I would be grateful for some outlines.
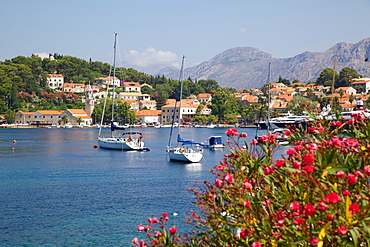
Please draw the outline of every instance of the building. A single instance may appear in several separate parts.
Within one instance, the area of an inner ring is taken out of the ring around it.
[[[64,76],[60,74],[49,74],[48,78],[47,79],[47,86],[52,89],[63,89],[64,81]]]
[[[340,87],[336,89],[335,88],[335,93],[340,93],[338,94],[342,93],[340,92],[352,95],[355,95],[357,93],[356,89],[355,89],[352,87]]]
[[[200,104],[200,102],[196,99],[182,99],[181,102],[181,112],[179,112],[180,104],[180,102],[176,102],[176,100],[174,99],[169,99],[166,101],[166,105],[162,106],[161,122],[162,124],[171,123],[172,121],[172,117],[175,112],[175,122],[179,122],[179,116],[181,121],[186,121],[195,117],[197,112],[197,109]],[[174,113],[175,109],[176,107],[176,113],[175,111]]]
[[[40,125],[44,126],[53,125],[59,125],[60,123],[60,118],[61,114],[65,111],[42,110],[39,110],[35,112],[30,112],[18,111],[15,115],[15,123],[18,124],[23,124]]]
[[[113,76],[106,76],[108,77],[103,77],[95,78],[94,83],[95,84],[99,85],[102,88],[106,89],[108,87],[110,89],[114,88],[115,87],[119,87],[120,85],[120,80],[116,77],[113,78]]]
[[[85,87],[85,111],[89,117],[92,113],[94,109],[95,103],[96,102],[93,93],[93,89],[90,84]]]
[[[139,92],[121,92],[119,96],[120,99],[127,100],[150,100],[150,95],[146,94],[142,94]]]
[[[362,88],[364,93],[367,94],[369,92],[370,88],[370,78],[355,78],[357,79],[352,79],[352,82],[349,84],[353,87],[360,87]]]
[[[64,83],[63,87],[63,91],[65,92],[78,93],[84,93],[85,91],[85,84],[77,83]]]
[[[140,111],[136,112],[136,117],[140,119],[142,123],[153,124],[161,123],[160,122],[161,111],[159,110],[138,110]]]
[[[123,90],[127,92],[133,92],[133,91],[141,93],[141,87],[140,83],[134,82],[123,82]]]
[[[154,100],[139,100],[139,109],[144,110],[142,109],[153,110],[157,110],[156,105],[157,107],[156,101]]]
[[[201,93],[197,95],[197,98],[199,102],[210,103],[212,99],[212,94],[206,93]]]
[[[67,115],[68,123],[70,123],[72,125],[90,126],[92,123],[92,118],[82,109],[66,109],[60,116],[61,121],[65,115],[66,117]]]

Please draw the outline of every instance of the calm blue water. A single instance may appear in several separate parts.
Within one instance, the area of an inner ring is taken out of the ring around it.
[[[200,164],[186,164],[167,161],[165,150],[168,140],[169,129],[141,128],[146,145],[152,150],[148,152],[125,152],[99,149],[92,146],[97,144],[96,137],[99,129],[0,129],[0,246],[131,246],[132,237],[144,238],[144,234],[136,231],[138,223],[147,224],[147,217],[159,217],[164,212],[169,213],[170,219],[167,226],[177,225],[181,232],[189,231],[190,227],[182,221],[186,219],[186,213],[193,209],[193,195],[186,190],[194,181],[214,180],[209,170],[220,161],[227,150],[205,150],[204,159]],[[183,139],[191,138],[197,141],[206,141],[208,137],[215,134],[224,136],[222,141],[226,141],[225,129],[187,128]],[[253,137],[255,129],[240,129]],[[18,143],[13,144],[14,138]],[[174,217],[172,213],[179,213]]]

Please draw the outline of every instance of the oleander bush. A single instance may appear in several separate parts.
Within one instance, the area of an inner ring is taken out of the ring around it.
[[[190,212],[187,222],[194,226],[194,231],[184,235],[177,234],[175,226],[166,230],[165,223],[168,219],[166,213],[158,220],[149,219],[149,225],[138,230],[146,231],[148,240],[139,242],[135,237],[132,243],[141,246],[303,246],[367,246],[370,241],[369,189],[370,165],[370,122],[359,115],[350,120],[335,121],[317,120],[311,122],[304,128],[293,128],[288,131],[290,145],[286,147],[279,146],[276,140],[276,135],[270,134],[260,138],[260,143],[253,139],[251,143],[243,143],[244,133],[239,134],[235,128],[226,131],[229,137],[230,153],[211,171],[215,176],[214,181],[206,181],[202,184],[196,184],[189,190],[196,195],[195,204],[199,207],[199,212]],[[276,150],[283,148],[287,151],[280,157],[275,157]]]

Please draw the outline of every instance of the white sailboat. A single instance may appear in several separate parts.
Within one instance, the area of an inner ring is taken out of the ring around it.
[[[182,64],[180,72],[180,76],[179,80],[180,86],[179,102],[176,101],[174,107],[174,112],[172,117],[172,121],[169,140],[168,145],[166,151],[170,160],[196,163],[200,161],[203,157],[203,151],[201,143],[196,143],[192,140],[183,140],[180,134],[181,130],[181,115],[182,89],[183,82],[182,82],[184,62],[185,56],[183,56],[182,60]],[[174,127],[175,123],[175,118],[177,105],[179,105],[178,110],[178,128],[177,144],[175,147],[171,147],[171,141]]]
[[[268,74],[268,91],[267,116],[267,120],[258,124],[257,127],[255,138],[258,141],[260,141],[260,136],[257,135],[258,130],[261,129],[266,129],[268,133],[277,135],[276,136],[276,141],[281,145],[285,145],[289,143],[287,140],[287,135],[286,137],[285,133],[288,129],[284,127],[280,127],[280,126],[276,124],[276,121],[272,121],[270,114],[271,95],[270,91],[271,91],[270,85],[271,67],[271,63],[269,63]]]
[[[142,139],[143,137],[142,133],[135,131],[129,131],[126,126],[118,126],[114,121],[114,101],[116,93],[114,91],[114,86],[113,85],[112,107],[112,114],[110,126],[110,137],[105,137],[101,135],[101,132],[103,124],[104,114],[106,106],[108,93],[108,86],[107,89],[107,93],[103,109],[102,119],[101,120],[98,138],[98,146],[103,149],[120,150],[146,151],[149,151],[149,148],[145,147]],[[113,66],[113,77],[110,76],[108,77],[113,79],[114,81],[116,69],[116,51],[117,33],[115,33],[114,45]],[[112,84],[114,85],[114,83],[112,80]]]

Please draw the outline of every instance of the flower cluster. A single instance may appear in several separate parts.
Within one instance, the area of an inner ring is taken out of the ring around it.
[[[177,230],[176,226],[170,227],[167,231],[165,227],[165,223],[169,220],[168,213],[162,213],[162,215],[159,219],[156,217],[147,219],[149,225],[139,224],[137,228],[138,232],[146,232],[146,236],[149,241],[140,240],[136,237],[132,240],[132,244],[142,247],[149,246],[178,246],[180,240],[182,236],[176,234]],[[154,225],[157,225],[159,229],[157,230]],[[187,235],[185,234],[183,238],[185,239]]]
[[[370,207],[370,123],[362,116],[354,116],[354,119],[331,121],[321,120],[311,121],[307,127],[290,129],[286,134],[290,143],[288,147],[279,147],[275,135],[268,134],[257,141],[253,139],[250,145],[240,147],[238,138],[247,136],[238,133],[236,129],[230,129],[225,132],[230,138],[230,153],[210,171],[216,176],[213,182],[204,181],[204,185],[195,185],[190,191],[196,195],[195,204],[199,207],[200,214],[191,213],[187,222],[194,226],[194,232],[185,238],[173,235],[162,228],[162,234],[167,233],[167,238],[172,236],[178,246],[284,246],[288,243],[297,246],[366,246],[370,239],[370,218],[368,214]],[[150,235],[151,244],[158,246],[174,246],[159,244],[161,238],[156,237],[153,218],[149,226],[139,226],[142,231],[154,231],[154,236]],[[284,148],[284,155],[277,156],[275,151]],[[140,244],[137,239],[136,244]]]

